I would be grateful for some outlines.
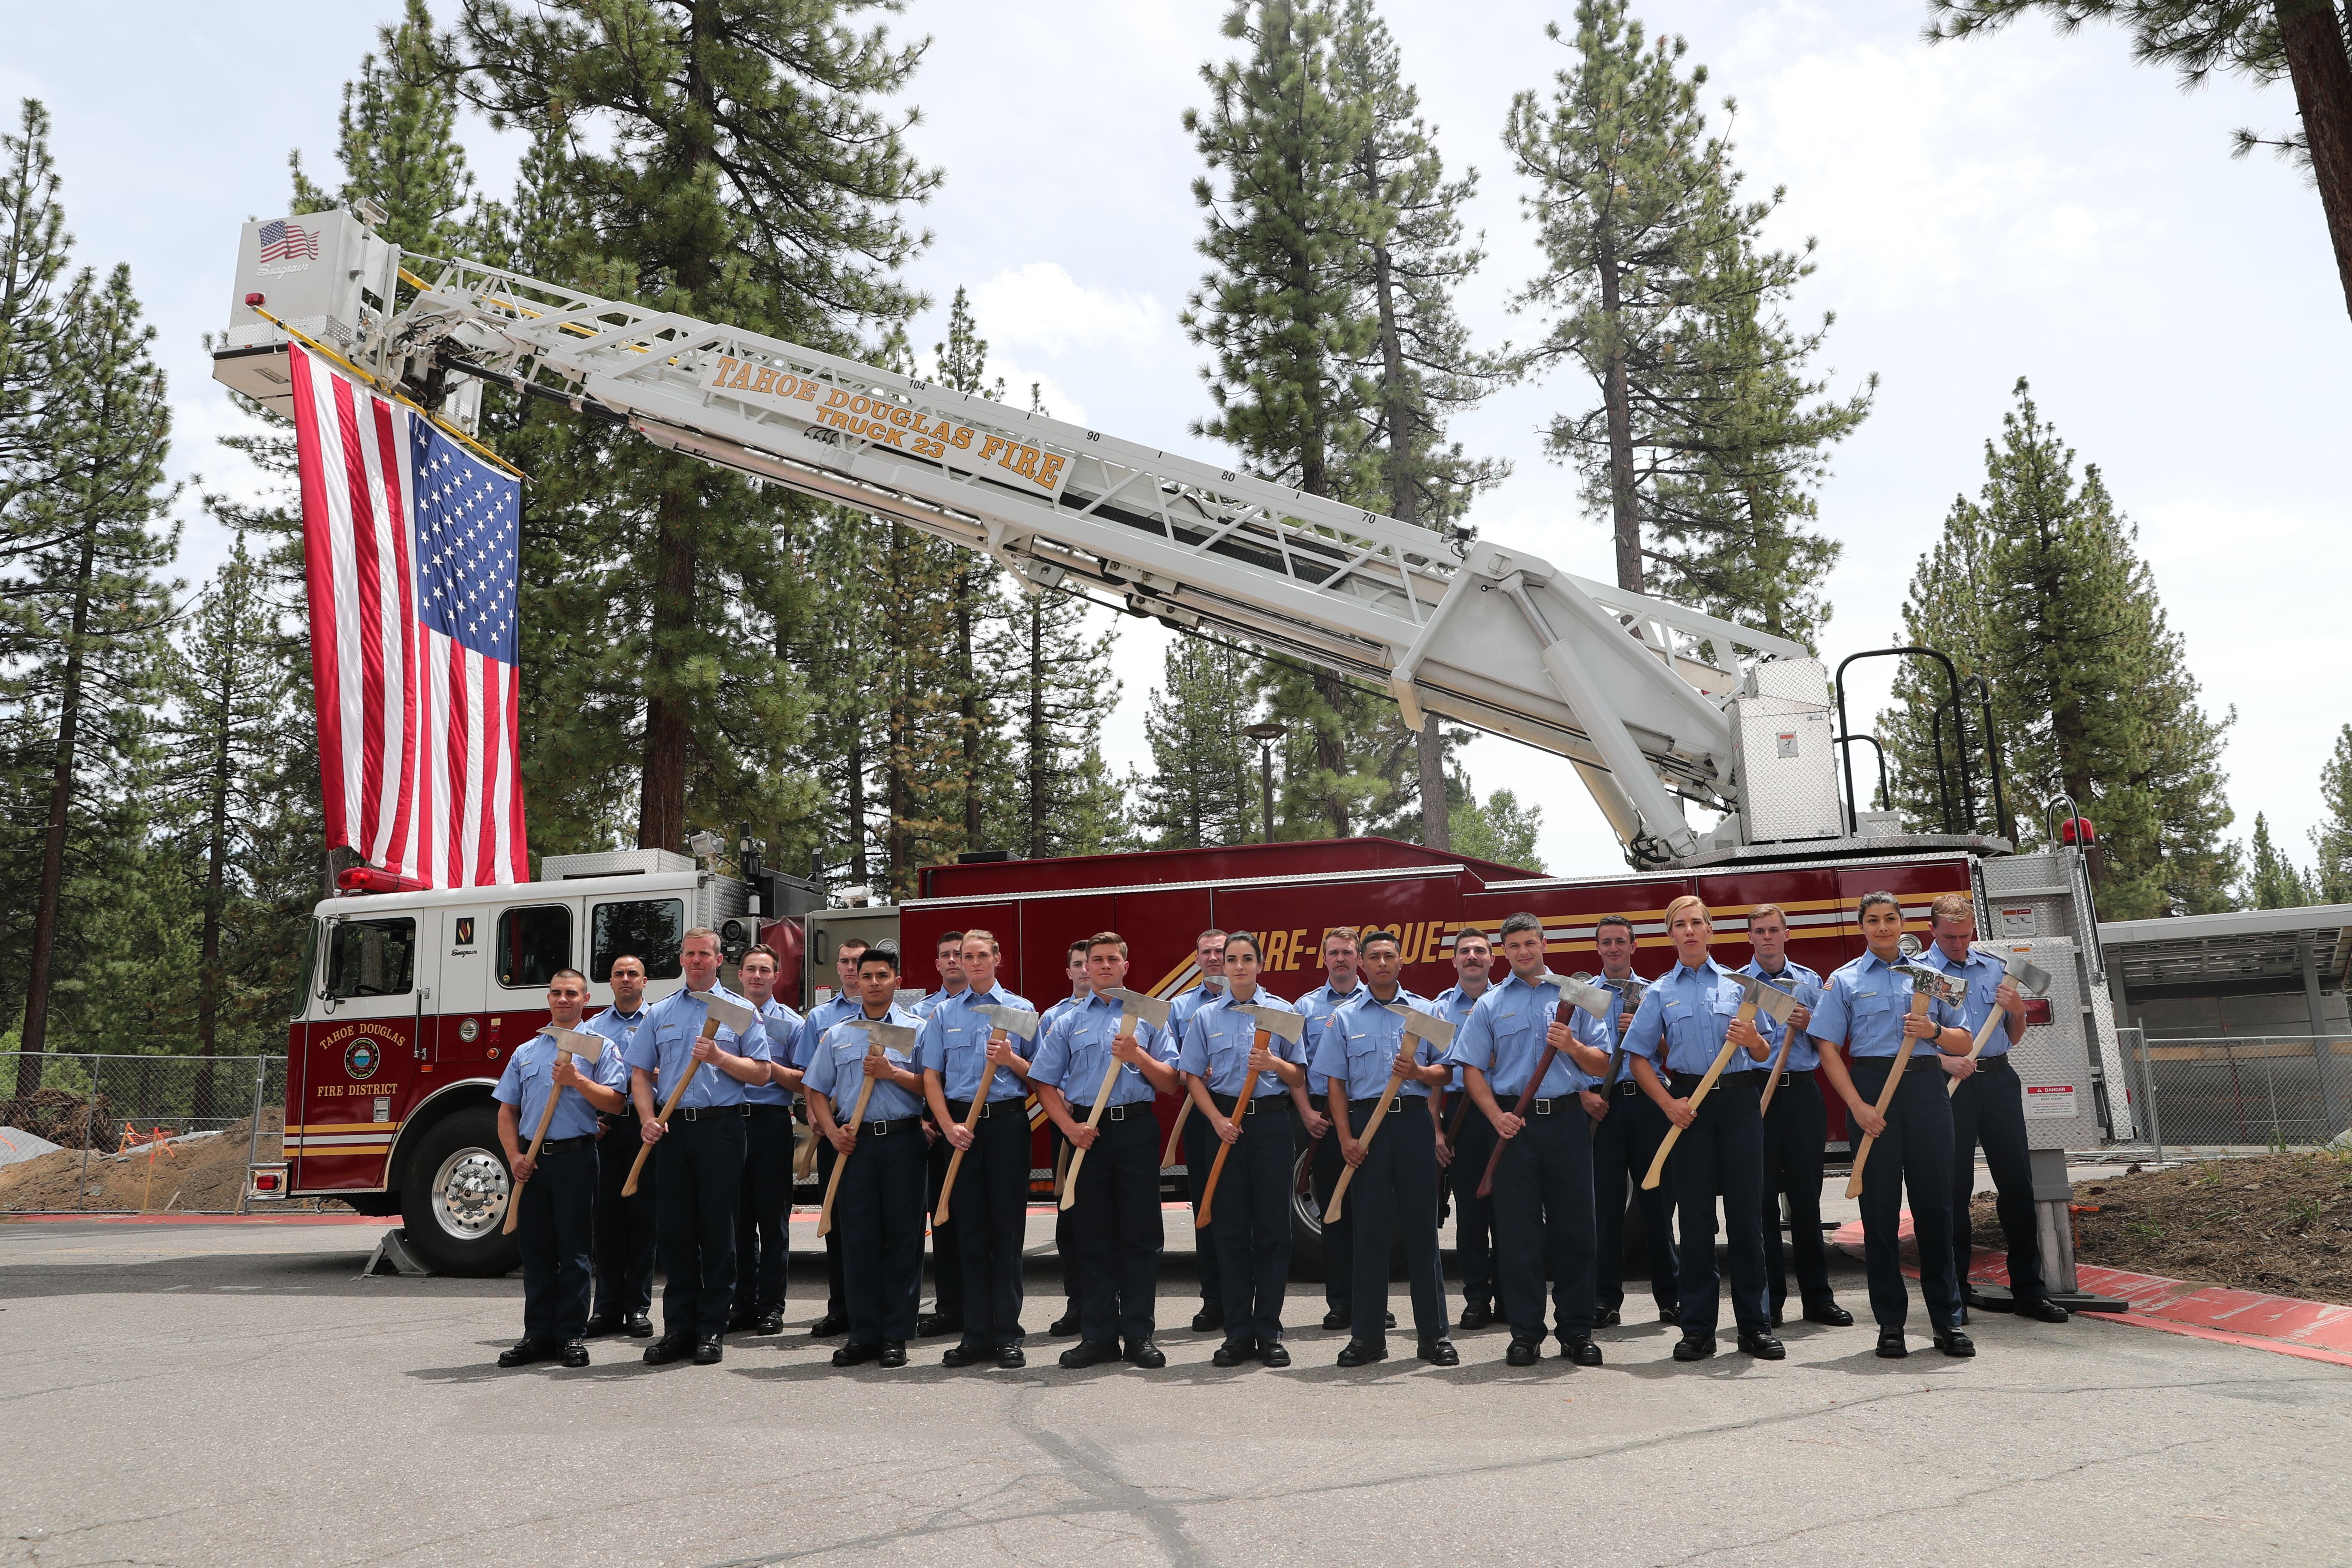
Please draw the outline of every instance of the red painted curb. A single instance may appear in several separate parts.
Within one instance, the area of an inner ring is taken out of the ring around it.
[[[172,1214],[132,1215],[65,1212],[54,1213],[0,1214],[0,1224],[85,1223],[127,1226],[152,1225],[265,1226],[395,1226],[402,1223],[397,1216],[371,1216],[356,1215],[236,1215]]]
[[[2077,1266],[2082,1289],[2131,1303],[2128,1313],[2082,1313],[2103,1321],[2151,1329],[2352,1368],[2352,1307],[2089,1266]],[[2008,1284],[2004,1256],[1981,1247],[1975,1249],[1969,1278],[1976,1282]],[[1864,1249],[1862,1224],[1851,1221],[1837,1230],[1832,1243],[1850,1256],[1861,1257]],[[1916,1258],[1908,1209],[1902,1214],[1899,1235],[1906,1252]],[[1913,1263],[1904,1272],[1916,1279],[1918,1270]]]

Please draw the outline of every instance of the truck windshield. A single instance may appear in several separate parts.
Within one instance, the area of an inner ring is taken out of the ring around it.
[[[415,944],[415,922],[411,917],[366,921],[347,920],[335,924],[331,941],[324,995],[334,998],[404,994],[412,988]]]

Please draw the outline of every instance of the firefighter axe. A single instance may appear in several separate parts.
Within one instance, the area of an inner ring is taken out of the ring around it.
[[[904,1056],[910,1056],[916,1046],[918,1030],[863,1018],[849,1021],[848,1026],[864,1031],[869,1038],[867,1058],[884,1054],[888,1049],[898,1049]],[[835,1160],[822,1206],[817,1232],[819,1238],[830,1234],[834,1205],[849,1154],[844,1153]],[[870,1074],[865,1076],[846,1129],[854,1137],[861,1124],[877,1079]]]
[[[1782,1078],[1786,1061],[1797,1030],[1783,1019],[1780,1044],[1772,1062],[1766,1086],[1759,1101],[1759,1115],[1768,1110]],[[1807,994],[1813,989],[1800,983],[1799,1001],[1809,1009],[1817,996]]]
[[[1940,972],[1911,962],[1890,967],[1894,973],[1907,977],[1913,984],[1908,1011],[1915,1016],[1924,1016],[1938,994],[1948,994],[1948,982]],[[1883,1118],[1890,1107],[1906,1068],[1914,1052],[1914,1040],[1905,1036],[1874,1110]],[[1850,1199],[1858,1197],[1863,1190],[1864,1166],[1874,1144],[1876,1135],[1866,1133],[1855,1152],[1845,1195]],[[1915,955],[1918,950],[1916,938],[1906,935],[1904,939],[1906,958]]]
[[[2006,956],[1983,947],[1971,945],[1971,952],[2001,964],[2009,980],[2024,994],[2034,997],[2045,996],[2054,977],[2021,955]],[[1993,1031],[2006,1016],[2004,1010],[1996,1005],[1989,1013],[1974,1037],[1966,1060],[1975,1062],[1986,1047]],[[1948,1082],[1948,1097],[1955,1095],[1962,1080],[1955,1077]]]
[[[1605,1021],[1612,998],[1610,993],[1591,982],[1590,975],[1580,973],[1564,978],[1548,970],[1538,984],[1549,983],[1558,986],[1560,997],[1553,1021],[1566,1026],[1572,1012],[1580,1009],[1597,1019]],[[1528,1081],[1517,1099],[1512,1114],[1523,1119],[1559,1049],[1547,1042]],[[1502,1136],[1497,1141],[1476,1191],[1479,1197],[1490,1196],[1501,1157],[1510,1138]]]
[[[699,1040],[713,1040],[720,1026],[732,1028],[740,1037],[760,1022],[756,1009],[712,992],[687,992],[688,998],[703,1003],[707,1011],[698,1034]],[[686,1089],[704,1064],[697,1064],[689,1058],[658,1115],[656,1123],[665,1128]],[[623,1187],[623,1196],[633,1196],[653,1144],[642,1142]]]
[[[1303,1038],[1305,1017],[1296,1012],[1249,1004],[1234,1004],[1234,1010],[1251,1015],[1256,1023],[1251,1054],[1267,1047],[1275,1037],[1295,1045]],[[1203,1226],[1211,1223],[1213,1196],[1233,1144],[1221,1140],[1203,1188],[1198,1223]],[[1240,1116],[1255,1085],[1255,1074],[1245,1070],[1243,1083],[1227,1115],[1229,1119]]]
[[[551,1026],[541,1032],[555,1043],[558,1065],[567,1054],[591,1065],[601,1059],[604,1049],[609,1042],[600,1035]],[[562,1089],[559,1085],[551,1090],[528,1151],[527,1158],[535,1167]],[[512,1234],[518,1226],[522,1182],[517,1182],[510,1194],[500,1234]]]
[[[1796,997],[1751,975],[1735,974],[1730,977],[1741,986],[1743,994],[1733,1021],[1751,1024],[1760,1011],[1786,1027],[1788,1018],[1800,1005]],[[1727,1029],[1727,1037],[1688,1101],[1694,1114],[1711,1092],[1738,1048]],[[1648,1191],[1657,1187],[1667,1160],[1684,1128],[1670,1124],[1641,1186]]]
[[[1649,984],[1636,976],[1630,976],[1623,981],[1612,983],[1618,985],[1622,994],[1621,1019],[1627,1018],[1636,1010]],[[1604,1095],[1613,1089],[1622,1075],[1626,1050],[1622,1043],[1625,1032],[1621,1026],[1612,1056],[1608,1073],[1600,1088]]]
[[[1421,1039],[1441,1047],[1450,1046],[1454,1026],[1444,1019],[1402,1004],[1388,1004],[1388,1010],[1404,1019],[1403,1039]],[[1363,1131],[1362,1141],[1368,1146],[1387,1117],[1400,1091],[1404,1075],[1394,1069]],[[1325,1219],[1335,1222],[1341,1217],[1343,1198],[1359,1166],[1346,1165],[1336,1181],[1330,1203],[1324,1211]]]
[[[992,1023],[990,1045],[1006,1043],[1010,1035],[1016,1035],[1034,1042],[1039,1016],[1034,1011],[983,1003],[973,1009]],[[997,1069],[994,1064],[983,1058],[981,1077],[962,1125],[967,1133],[972,1131],[987,1108],[987,1093]],[[940,1201],[932,1220],[935,1226],[948,1222],[952,1192],[966,1150],[955,1148],[945,1173]]]
[[[1121,1041],[1133,1038],[1139,1021],[1150,1023],[1155,1028],[1166,1029],[1172,1003],[1124,988],[1111,988],[1100,994],[1118,1002],[1123,1009],[1117,1034]],[[1108,1060],[1086,1124],[1089,1130],[1097,1129],[1106,1109],[1119,1070],[1125,1065],[1113,1054]],[[1088,1150],[1072,1145],[1058,1199],[1059,1208],[1068,1209],[1075,1202],[1076,1179]]]

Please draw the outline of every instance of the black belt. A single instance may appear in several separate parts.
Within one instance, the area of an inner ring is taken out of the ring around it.
[[[793,1108],[790,1104],[783,1104],[761,1102],[746,1102],[746,1113],[753,1116],[791,1114]]]
[[[1548,1116],[1555,1113],[1558,1109],[1576,1102],[1576,1095],[1570,1094],[1531,1100],[1522,1110],[1516,1110],[1511,1113],[1525,1116]]]
[[[1109,1105],[1103,1110],[1102,1121],[1106,1122],[1122,1122],[1129,1120],[1131,1112],[1143,1112],[1150,1109],[1149,1102],[1131,1102]],[[1074,1117],[1082,1122],[1093,1117],[1093,1107],[1073,1105],[1070,1110]]]
[[[541,1145],[541,1153],[544,1154],[593,1146],[596,1141],[595,1134],[583,1134],[564,1138],[549,1140]]]
[[[1244,1101],[1239,1114],[1248,1115],[1258,1113],[1262,1105],[1286,1100],[1286,1094],[1276,1093],[1254,1097]]]
[[[680,1107],[672,1113],[673,1119],[691,1122],[712,1118],[744,1117],[749,1115],[751,1108],[748,1104],[740,1104],[694,1108]]]
[[[1015,1110],[1026,1112],[1025,1099],[1008,1098],[1004,1100],[982,1102],[978,1120],[985,1121],[993,1116],[1007,1114]],[[971,1110],[971,1101],[949,1100],[948,1105],[952,1120],[961,1122],[967,1119]]]
[[[1634,1096],[1641,1092],[1640,1085],[1629,1076],[1612,1086],[1611,1092],[1622,1096]]]
[[[856,1130],[859,1136],[883,1137],[905,1132],[920,1125],[922,1120],[919,1115],[895,1119],[865,1122]]]

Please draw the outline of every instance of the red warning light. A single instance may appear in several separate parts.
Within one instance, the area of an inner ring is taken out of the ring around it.
[[[250,308],[257,308],[262,306],[266,301],[266,297],[261,291],[249,292],[244,296],[244,304]]]

